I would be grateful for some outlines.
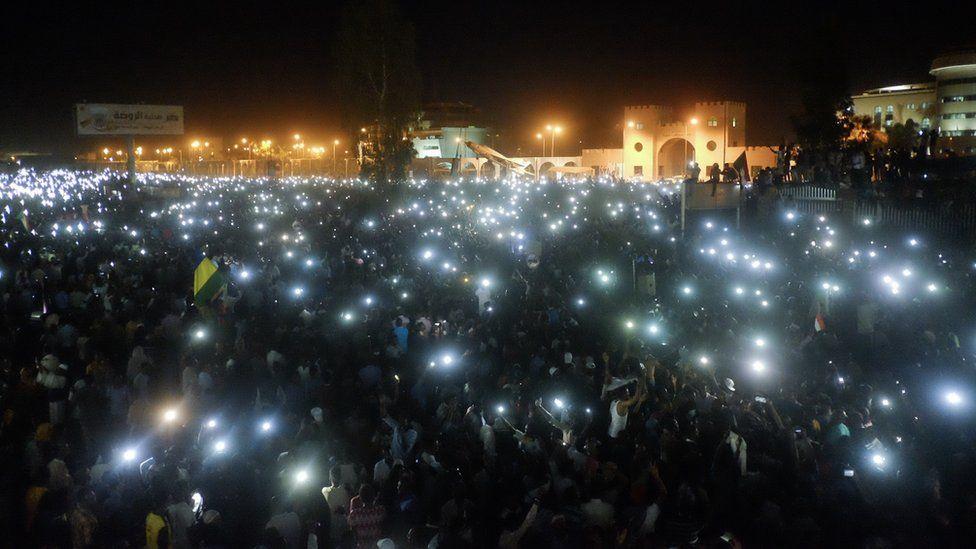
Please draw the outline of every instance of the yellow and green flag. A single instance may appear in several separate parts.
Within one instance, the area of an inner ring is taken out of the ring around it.
[[[218,271],[217,265],[213,261],[208,258],[204,258],[194,272],[194,300],[199,305],[203,305],[209,303],[222,292],[226,285],[224,278]]]

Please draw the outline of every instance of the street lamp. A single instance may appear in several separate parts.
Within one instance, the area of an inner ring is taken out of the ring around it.
[[[543,135],[541,132],[536,134],[536,139],[542,141],[542,155],[544,158],[546,149],[545,144],[545,140]]]
[[[688,132],[686,126],[685,137],[684,142],[683,167],[686,171],[684,173],[688,174],[687,170],[690,166],[690,162],[688,158],[687,150],[688,142]],[[690,126],[697,126],[699,120],[695,117],[693,117],[689,120]]]
[[[551,156],[555,157],[555,135],[561,133],[562,129],[560,126],[556,125],[557,126],[547,126],[551,133],[550,143],[551,151]]]
[[[333,168],[332,173],[334,178],[336,175],[336,148],[339,143],[340,143],[339,139],[335,139],[333,142]]]

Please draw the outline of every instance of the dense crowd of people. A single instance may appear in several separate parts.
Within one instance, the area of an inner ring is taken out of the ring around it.
[[[780,207],[742,231],[722,212],[690,215],[683,234],[674,186],[604,181],[412,182],[386,187],[321,179],[264,180],[145,177],[135,189],[103,174],[21,173],[2,180],[2,386],[0,544],[13,547],[412,547],[963,546],[976,534],[972,246]],[[207,261],[217,268],[205,299],[194,276]]]

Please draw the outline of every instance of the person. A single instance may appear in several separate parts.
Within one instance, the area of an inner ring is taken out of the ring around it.
[[[713,163],[709,170],[709,181],[711,184],[711,196],[714,197],[717,191],[717,187],[721,173],[718,163]]]
[[[408,353],[409,329],[404,325],[402,317],[397,317],[394,321],[393,335],[395,336],[397,345],[402,353]]]
[[[725,163],[721,173],[723,183],[734,183],[739,182],[739,175],[737,171],[729,163]]]
[[[608,431],[608,436],[612,439],[617,439],[621,437],[627,427],[627,422],[630,409],[641,401],[642,395],[642,384],[638,383],[637,387],[633,395],[630,395],[625,388],[624,393],[617,398],[611,400],[610,407],[610,421]]]
[[[355,534],[357,547],[364,549],[375,547],[378,540],[383,536],[383,524],[386,518],[386,511],[384,507],[376,502],[376,494],[371,484],[365,482],[361,487],[358,495],[350,501],[350,509],[347,521],[350,528]]]
[[[161,505],[157,505],[147,513],[145,520],[145,547],[148,549],[164,549],[170,546],[170,531],[165,519],[165,511]]]

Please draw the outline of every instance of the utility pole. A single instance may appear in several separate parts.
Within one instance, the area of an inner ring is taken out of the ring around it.
[[[134,140],[134,136],[129,135],[126,137],[127,155],[127,171],[129,183],[134,186],[136,182],[136,158]]]

